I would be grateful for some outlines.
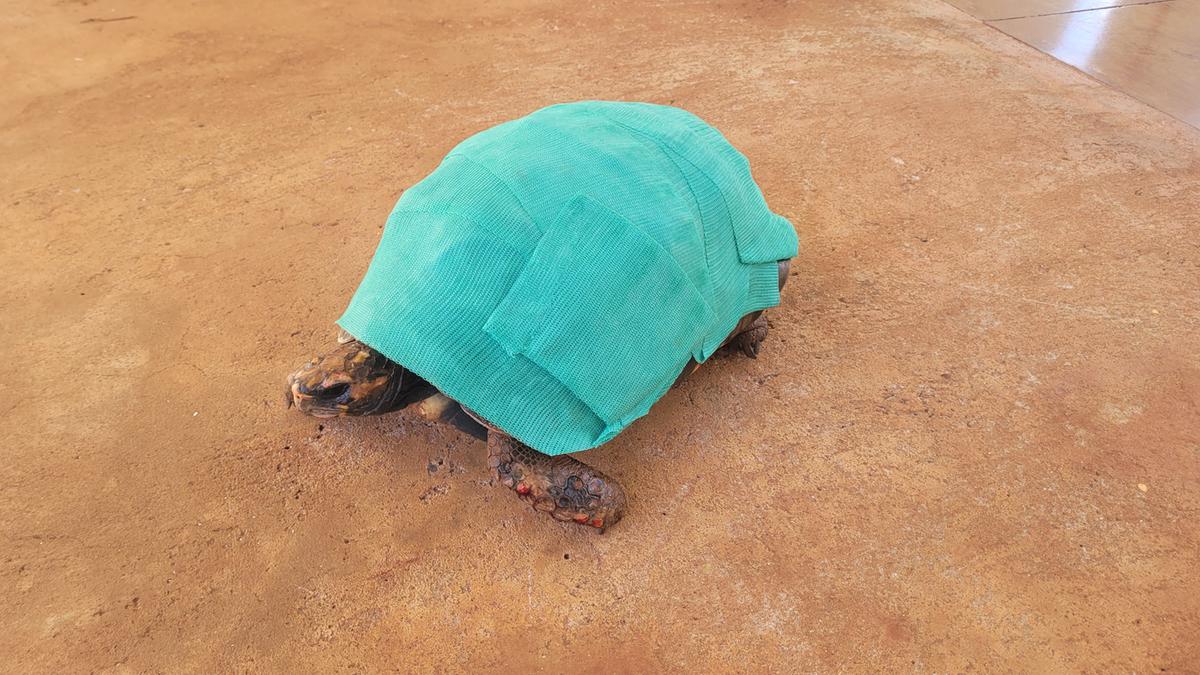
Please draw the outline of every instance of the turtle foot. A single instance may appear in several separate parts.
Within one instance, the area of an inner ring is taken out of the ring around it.
[[[768,333],[768,325],[765,313],[759,315],[744,331],[738,334],[729,343],[739,349],[742,353],[751,358],[757,358],[760,348]]]
[[[614,479],[569,456],[549,456],[535,450],[504,434],[493,432],[488,434],[489,466],[493,476],[499,483],[512,490],[522,499],[530,503],[534,510],[545,513],[560,521],[573,522],[595,528],[601,532],[621,519],[624,513],[626,501],[622,488]]]

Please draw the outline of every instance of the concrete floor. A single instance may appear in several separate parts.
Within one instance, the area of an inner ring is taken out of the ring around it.
[[[1200,0],[948,0],[954,5],[988,22],[993,27],[1045,52],[1148,104],[1196,127],[1200,127]]]
[[[796,3],[736,2],[448,3],[298,2],[268,13],[233,2],[157,3],[133,0],[34,4],[5,0],[0,11],[0,174],[5,332],[0,414],[7,437],[0,466],[0,670],[30,672],[500,670],[612,672],[993,671],[1196,672],[1200,667],[1200,245],[1200,132],[935,0]],[[747,154],[772,207],[796,223],[803,249],[759,359],[720,358],[667,396],[648,417],[586,459],[624,480],[632,513],[603,537],[543,519],[487,483],[482,445],[407,415],[319,424],[282,408],[282,376],[333,338],[332,324],[359,280],[393,200],[462,137],[550,102],[587,98],[647,100],[684,106],[714,123]]]

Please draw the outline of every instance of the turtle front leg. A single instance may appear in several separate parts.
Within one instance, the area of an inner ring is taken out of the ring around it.
[[[768,323],[765,313],[760,313],[744,329],[733,336],[727,346],[735,347],[748,357],[757,358],[762,342],[766,339],[768,332]]]
[[[549,456],[525,445],[508,435],[495,431],[489,431],[487,440],[488,461],[493,477],[532,505],[535,510],[548,514],[560,521],[570,521],[596,528],[601,532],[622,518],[626,502],[623,490],[614,479],[569,456]]]

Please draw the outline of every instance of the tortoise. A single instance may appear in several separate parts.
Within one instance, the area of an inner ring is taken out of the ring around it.
[[[764,310],[777,305],[799,242],[789,221],[769,210],[746,160],[716,129],[680,108],[640,103],[589,101],[551,106],[475,134],[456,146],[432,173],[405,191],[389,217],[373,260],[341,319],[338,345],[287,377],[287,403],[317,417],[385,414],[416,404],[423,417],[449,423],[486,442],[492,478],[555,519],[603,530],[623,518],[628,500],[617,480],[569,455],[609,441],[648,410],[671,387],[722,348],[756,358],[769,329]]]

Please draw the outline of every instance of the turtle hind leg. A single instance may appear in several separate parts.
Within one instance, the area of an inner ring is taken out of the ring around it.
[[[762,313],[752,320],[746,328],[732,337],[726,346],[738,349],[749,358],[756,358],[763,342],[767,337],[769,328],[765,313]]]
[[[626,501],[623,489],[615,480],[572,457],[562,455],[553,457],[537,451],[502,433],[493,431],[488,434],[488,463],[494,479],[515,492],[522,499],[530,503],[535,510],[549,515],[557,520],[578,523],[596,528],[601,532],[621,519],[624,513]]]

